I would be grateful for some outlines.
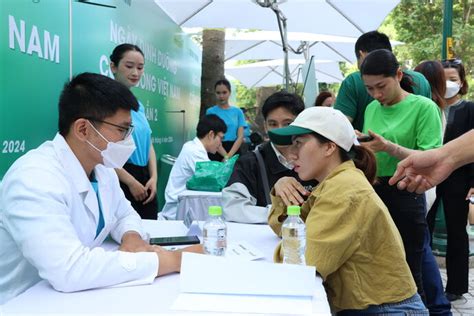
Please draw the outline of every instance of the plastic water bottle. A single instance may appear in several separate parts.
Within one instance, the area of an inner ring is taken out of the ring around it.
[[[227,245],[227,227],[225,223],[221,218],[222,214],[222,208],[219,206],[210,206],[208,210],[209,216],[203,227],[203,237],[204,253],[217,256],[225,256],[225,253]]]
[[[300,206],[288,206],[287,209],[288,218],[284,222],[282,228],[282,238],[283,256],[283,263],[305,265],[306,233],[305,223],[303,221],[300,217]]]

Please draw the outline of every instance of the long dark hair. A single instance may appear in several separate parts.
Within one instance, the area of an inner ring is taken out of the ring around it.
[[[400,66],[400,65],[394,54],[390,51],[386,49],[379,49],[373,51],[366,56],[360,67],[361,75],[381,75],[385,77],[395,77]],[[403,76],[400,85],[402,89],[408,92],[413,93],[413,86],[415,86],[411,76],[403,72]]]
[[[370,184],[374,184],[376,181],[376,171],[377,173],[376,159],[373,153],[369,150],[361,146],[353,145],[350,151],[348,152],[338,146],[339,155],[342,162],[350,160],[354,162],[355,166],[363,172]],[[321,135],[314,132],[310,134],[313,135],[317,138],[320,143],[327,143],[332,141]]]
[[[444,97],[446,90],[446,80],[442,64],[438,61],[424,61],[415,67],[414,70],[423,74],[430,84],[431,88],[432,98],[435,103],[441,108],[445,108],[446,104]]]

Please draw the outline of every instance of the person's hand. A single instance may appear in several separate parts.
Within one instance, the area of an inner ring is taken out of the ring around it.
[[[145,204],[146,204],[150,202],[154,199],[156,195],[157,185],[157,179],[153,177],[151,177],[147,182],[144,188],[148,194],[148,198],[142,203]]]
[[[470,188],[467,194],[466,199],[466,200],[470,200],[470,198],[473,194],[474,196],[474,188]]]
[[[303,196],[306,196],[310,194],[295,178],[291,177],[282,177],[275,183],[274,187],[275,191],[275,195],[280,197],[282,199],[286,206],[293,205],[298,205],[303,204],[304,200]]]
[[[141,183],[135,179],[128,184],[128,187],[133,197],[136,201],[142,201],[146,199],[148,195],[147,189]],[[156,193],[156,188],[155,191]]]
[[[366,142],[360,142],[360,145],[367,149],[368,149],[375,153],[382,151],[386,151],[389,144],[389,141],[388,141],[382,136],[369,130],[368,135],[373,137],[374,138],[370,141]],[[359,130],[355,130],[357,137],[366,136],[358,131]]]
[[[149,245],[149,243],[141,238],[140,234],[137,234],[139,233],[132,231],[128,231],[130,232],[126,232],[122,237],[122,241],[121,244],[119,248],[120,251],[129,252],[148,252],[155,251],[153,246]]]
[[[398,163],[397,169],[394,175],[390,178],[389,183],[391,185],[397,184],[398,189],[403,190],[405,189],[410,192],[415,192],[420,194],[432,188],[447,178],[454,168],[449,156],[440,151],[440,149],[435,149],[421,152],[417,152],[408,156],[407,158]]]
[[[203,253],[203,245],[193,245],[188,247],[176,250],[177,251],[169,251],[159,246],[153,246],[153,249],[158,256],[159,260],[159,268],[157,272],[157,276],[171,273],[176,272],[180,272],[181,269],[182,253],[185,252]]]

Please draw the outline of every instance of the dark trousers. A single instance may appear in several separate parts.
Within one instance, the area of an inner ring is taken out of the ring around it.
[[[417,287],[418,291],[424,302],[426,302],[426,298],[424,293],[422,275],[422,262],[426,228],[425,211],[425,199],[424,195],[398,190],[396,186],[392,186],[388,185],[388,181],[389,177],[384,177],[379,179],[379,183],[374,186],[376,192],[387,207],[395,224],[399,231],[403,241],[407,262]]]
[[[433,232],[436,215],[439,203],[443,202],[445,214],[447,237],[446,263],[447,277],[446,292],[460,295],[468,292],[469,256],[469,240],[466,230],[467,220],[469,209],[469,202],[464,199],[468,191],[460,190],[456,192],[447,192],[442,190],[437,190],[438,197],[428,215],[428,220],[431,232]]]
[[[130,191],[127,185],[121,182],[120,181],[120,185],[124,193],[126,198],[130,201],[133,208],[135,209],[142,219],[157,219],[158,209],[158,205],[156,197],[153,200],[146,204],[143,204],[143,201],[136,201]],[[149,170],[147,166],[144,167],[126,163],[123,168],[129,173],[138,181],[144,186],[150,178]]]
[[[235,142],[236,141],[223,141],[222,143],[222,147],[228,152],[231,150]],[[208,156],[210,160],[215,161],[222,161],[223,157],[217,151],[216,154],[208,153]],[[239,149],[236,153],[236,154],[240,154],[241,150],[240,147]]]
[[[426,298],[426,305],[431,315],[443,315],[448,316],[452,315],[451,311],[451,305],[444,294],[442,281],[438,265],[432,252],[431,245],[430,247],[431,238],[427,227],[425,231],[424,248],[422,267],[423,286]]]

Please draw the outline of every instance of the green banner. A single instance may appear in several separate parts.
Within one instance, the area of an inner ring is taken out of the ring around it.
[[[58,97],[63,85],[68,78],[69,68],[69,1],[45,0],[38,1],[26,0],[1,0],[0,5],[0,117],[0,179],[14,161],[27,151],[36,147],[44,141],[53,137],[57,130],[57,120],[58,114],[57,107]]]
[[[1,0],[0,5],[0,17],[2,24],[0,31],[0,83],[1,87],[0,98],[0,179],[12,163],[25,152],[52,138],[57,130],[57,104],[60,91],[69,76],[87,71],[112,76],[109,67],[109,56],[115,46],[125,42],[138,45],[145,53],[145,72],[138,86],[132,90],[145,107],[146,114],[153,131],[152,139],[158,157],[165,153],[177,156],[184,141],[194,137],[196,124],[199,116],[200,98],[201,52],[188,36],[152,1],[136,0],[105,0],[83,1],[51,0]]]
[[[165,153],[177,156],[184,141],[194,136],[199,113],[200,101],[201,52],[186,34],[152,1],[123,1],[116,0],[113,6],[99,6],[81,2],[73,2],[73,23],[72,27],[73,41],[73,74],[87,71],[96,72],[113,77],[109,67],[109,57],[114,47],[122,43],[136,44],[143,50],[145,57],[145,71],[139,84],[132,90],[145,107],[145,112],[152,128],[152,140],[158,157]]]

